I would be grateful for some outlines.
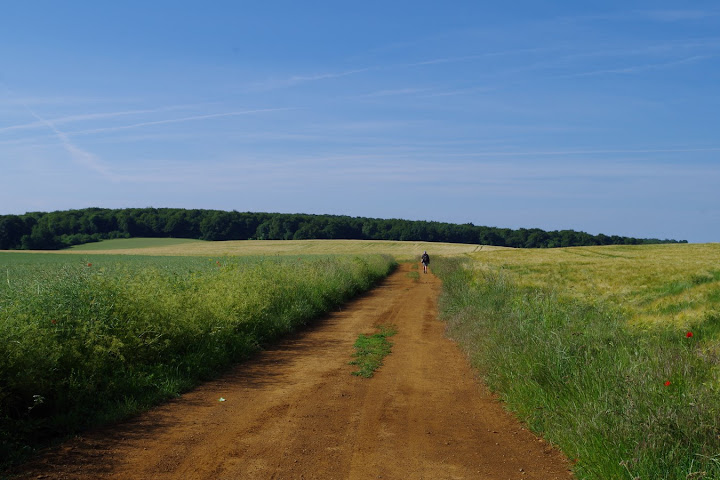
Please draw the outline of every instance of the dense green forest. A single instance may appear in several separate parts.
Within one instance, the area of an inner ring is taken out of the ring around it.
[[[540,229],[514,229],[425,221],[418,221],[326,215],[264,213],[210,210],[162,208],[118,209],[89,208],[85,209],[49,212],[32,212],[21,215],[0,215],[0,249],[61,249],[74,245],[114,238],[147,237],[167,237],[200,239],[212,241],[257,239],[261,240],[318,239],[358,239],[449,242],[528,248],[545,248],[575,246],[664,243],[687,243],[687,241],[648,239],[591,234],[569,230],[555,231],[544,231]]]

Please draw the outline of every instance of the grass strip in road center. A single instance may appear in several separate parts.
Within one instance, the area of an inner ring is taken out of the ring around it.
[[[392,344],[387,338],[397,333],[393,326],[379,326],[379,332],[371,335],[360,334],[354,345],[356,352],[352,356],[356,358],[349,364],[356,365],[359,369],[351,373],[354,375],[369,378],[373,376],[375,371],[383,364],[383,360],[391,351]]]

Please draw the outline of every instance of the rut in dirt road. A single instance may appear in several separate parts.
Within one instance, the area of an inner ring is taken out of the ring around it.
[[[432,274],[420,274],[419,281],[408,276],[412,266],[405,264],[374,290],[284,342],[236,368],[228,374],[134,420],[76,438],[24,467],[20,478],[88,479],[93,478],[139,479],[536,479],[572,479],[565,458],[510,417],[480,384],[455,344],[444,336],[444,324],[437,320],[436,300],[441,284]],[[374,332],[378,325],[393,325],[398,333],[392,337],[393,351],[373,378],[365,379],[350,375],[355,367],[349,364],[357,335]]]

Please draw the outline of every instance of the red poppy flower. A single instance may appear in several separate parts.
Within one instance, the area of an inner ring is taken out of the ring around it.
[[[664,384],[666,387],[671,385],[671,382],[670,381],[666,381]]]
[[[690,338],[693,337],[693,333],[689,331],[686,334],[686,338]]]
[[[52,324],[57,324],[57,321],[53,319],[51,321]]]

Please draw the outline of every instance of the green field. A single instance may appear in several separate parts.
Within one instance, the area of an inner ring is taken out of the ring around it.
[[[393,258],[379,255],[337,255],[226,257],[109,255],[87,252],[82,254],[0,253],[0,263],[3,267],[0,298],[0,463],[20,459],[47,441],[82,429],[120,419],[174,396],[240,360],[372,286],[395,266]]]

